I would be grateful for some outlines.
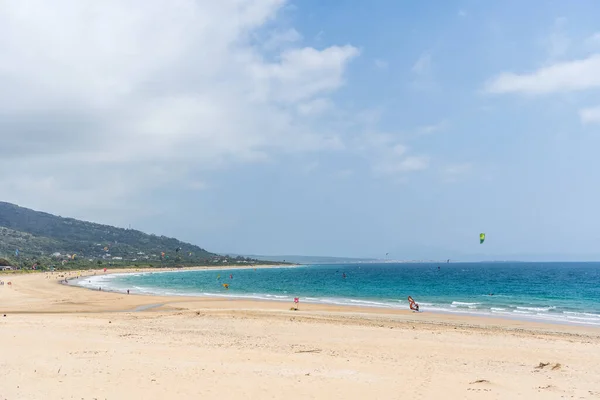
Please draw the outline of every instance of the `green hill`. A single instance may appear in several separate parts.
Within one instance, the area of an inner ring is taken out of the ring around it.
[[[148,234],[136,230],[120,228],[58,216],[21,207],[10,203],[0,202],[0,258],[6,258],[16,265],[25,267],[36,262],[41,265],[49,265],[79,267],[86,263],[124,265],[134,264],[159,266],[188,265],[200,265],[233,262],[252,262],[252,260],[239,258],[232,259],[209,252],[202,248],[173,238]],[[67,255],[77,254],[74,260]]]

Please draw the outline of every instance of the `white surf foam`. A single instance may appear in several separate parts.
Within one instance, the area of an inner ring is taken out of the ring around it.
[[[600,314],[585,312],[567,311],[557,312],[557,306],[530,306],[503,304],[492,307],[481,302],[453,301],[449,303],[424,302],[418,301],[421,311],[483,316],[495,316],[505,318],[563,323],[569,323],[594,326],[600,326]],[[217,297],[223,298],[287,302],[293,302],[296,295],[292,293],[285,295],[281,294],[220,292],[200,291],[192,289],[160,288],[138,284],[128,287],[135,293],[149,295]],[[404,299],[387,299],[383,300],[308,296],[300,298],[300,303],[308,303],[377,308],[409,309]],[[85,277],[71,283],[94,290],[102,286],[102,290],[123,292],[127,287],[116,278],[125,274],[110,274]],[[162,273],[185,272],[183,271],[157,271],[130,274],[136,276],[146,275],[150,273]],[[210,270],[210,273],[214,273],[218,270]]]

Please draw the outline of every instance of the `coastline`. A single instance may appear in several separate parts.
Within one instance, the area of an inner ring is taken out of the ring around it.
[[[431,311],[416,313],[407,309],[301,302],[298,312],[289,311],[294,304],[276,300],[243,299],[234,296],[205,296],[161,295],[105,290],[99,291],[75,284],[65,284],[61,281],[66,277],[74,281],[88,277],[143,273],[161,273],[200,270],[225,270],[225,268],[200,266],[194,267],[163,269],[149,268],[140,268],[75,271],[61,271],[52,275],[43,272],[11,275],[14,287],[28,286],[28,301],[16,303],[0,298],[0,314],[89,314],[98,313],[154,311],[170,312],[175,311],[200,311],[262,314],[272,316],[281,315],[285,316],[290,315],[308,317],[326,316],[362,322],[379,319],[397,323],[446,326],[487,330],[514,331],[538,333],[588,335],[600,338],[600,329],[592,326],[560,322],[536,321],[519,317],[509,318],[502,316]],[[282,268],[278,265],[227,267],[227,270],[259,268]]]
[[[470,319],[497,320],[540,325],[584,327],[595,329],[600,328],[597,322],[581,321],[579,317],[574,319],[561,318],[561,314],[542,314],[525,315],[520,309],[514,313],[492,311],[488,309],[471,310],[461,309],[453,305],[454,309],[445,309],[437,305],[424,303],[420,314],[424,314],[438,318],[448,317],[453,320]],[[200,291],[192,293],[168,291],[159,288],[145,287],[132,290],[131,294],[146,296],[172,299],[171,303],[180,301],[189,302],[203,301],[208,302],[220,300],[246,302],[263,302],[267,304],[260,308],[282,309],[281,304],[292,305],[293,296],[289,295],[283,296],[266,293],[238,293],[226,291]],[[322,309],[341,312],[379,314],[397,314],[405,311],[412,314],[408,309],[408,304],[402,304],[390,301],[375,301],[375,299],[349,298],[329,296],[322,298],[304,297],[300,299],[304,309],[318,310]],[[128,270],[123,272],[100,274],[97,277],[127,274],[134,275],[139,274],[181,272],[193,270],[205,270],[228,271],[238,269],[288,268],[303,267],[303,265],[261,265],[247,267],[242,266],[225,268],[217,267],[191,267],[184,270],[180,269],[170,269],[166,270],[144,269]],[[82,282],[83,278],[70,284],[92,290],[99,286],[105,291],[126,294],[126,287],[110,287],[110,281],[106,282],[99,281],[89,285]],[[426,315],[419,320],[427,319]],[[459,304],[473,304],[459,302]]]
[[[292,311],[289,304],[275,302],[137,295],[92,290],[59,283],[61,274],[2,275],[0,279],[13,284],[0,286],[0,342],[4,343],[0,365],[5,383],[0,386],[0,399],[68,398],[147,399],[184,398],[223,399],[267,398],[282,399],[325,398],[351,400],[418,397],[425,398],[468,399],[505,398],[518,399],[570,397],[592,399],[600,397],[600,330],[585,327],[427,313],[415,314],[407,310],[372,309],[301,303],[298,311]]]

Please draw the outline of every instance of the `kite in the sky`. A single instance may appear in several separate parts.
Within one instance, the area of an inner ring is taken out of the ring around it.
[[[480,238],[480,244],[482,244],[485,240],[485,233],[480,233],[479,240]]]

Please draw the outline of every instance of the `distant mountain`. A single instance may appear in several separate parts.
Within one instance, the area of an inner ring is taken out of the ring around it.
[[[285,262],[299,264],[331,264],[350,263],[373,262],[377,261],[376,259],[368,258],[352,258],[342,257],[320,256],[310,256],[288,255],[271,256],[259,255],[241,255],[233,254],[233,256],[241,256],[264,261],[277,262]]]
[[[77,254],[76,259],[110,260],[137,261],[144,264],[152,262],[159,264],[171,263],[194,264],[212,262],[221,262],[227,258],[210,252],[198,246],[183,242],[173,238],[144,233],[136,230],[120,228],[58,216],[21,207],[10,203],[0,202],[0,257],[17,261],[21,259],[38,259],[46,257],[63,258],[67,255]],[[165,258],[161,259],[161,252],[165,252]]]

